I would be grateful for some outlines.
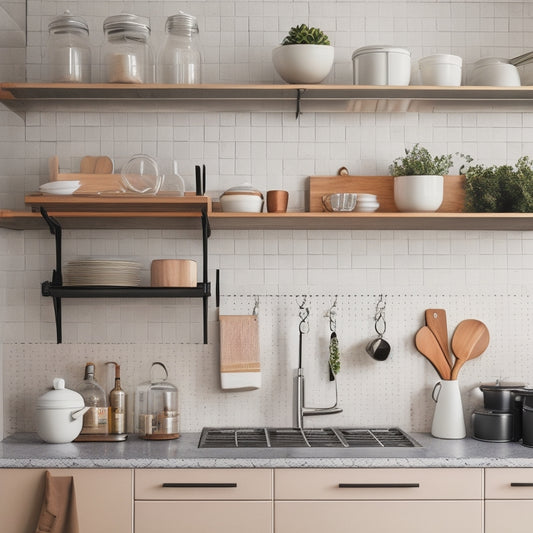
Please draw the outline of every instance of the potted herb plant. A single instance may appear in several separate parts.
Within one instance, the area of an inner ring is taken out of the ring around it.
[[[394,201],[399,211],[406,212],[433,212],[438,210],[443,200],[443,191],[444,175],[448,174],[453,164],[453,155],[432,156],[428,150],[416,143],[411,149],[405,149],[405,155],[394,160],[389,167],[390,174],[394,177]],[[472,161],[470,157],[461,155],[468,162]]]
[[[527,157],[521,157],[514,166],[506,165],[485,167],[484,165],[476,165],[469,168],[465,177],[465,211],[474,212],[510,212],[529,213],[533,212],[533,162]]]
[[[334,48],[330,43],[328,36],[320,29],[301,24],[290,29],[289,33],[283,40],[280,46],[274,49],[272,55],[274,67],[283,80],[289,83],[306,84],[313,84],[322,82],[329,74],[333,65],[334,57]]]

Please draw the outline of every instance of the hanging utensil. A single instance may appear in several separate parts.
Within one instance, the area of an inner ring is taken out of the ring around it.
[[[378,335],[377,337],[370,340],[366,346],[365,350],[372,358],[378,361],[383,361],[387,359],[391,350],[391,346],[383,337],[386,331],[385,310],[386,304],[383,300],[383,295],[380,295],[380,298],[376,306],[376,312],[374,318],[375,323],[374,326],[375,330]]]
[[[337,309],[336,311],[337,297],[335,297],[335,300],[330,309],[326,312],[325,316],[329,318],[329,326],[331,333],[330,337],[328,365],[330,382],[336,380],[336,375],[340,370],[341,363],[340,362],[340,357],[339,344],[336,329],[336,317]]]
[[[426,309],[425,314],[426,324],[435,336],[449,364],[450,368],[453,366],[452,358],[449,347],[448,338],[447,322],[446,311],[443,309]]]
[[[459,371],[466,361],[479,357],[485,351],[489,344],[490,338],[488,329],[484,323],[478,320],[472,319],[467,319],[459,323],[452,337],[452,349],[456,359],[452,369],[451,380],[457,379]]]
[[[427,326],[423,326],[415,335],[415,344],[419,352],[426,357],[433,366],[441,378],[441,379],[448,380],[450,379],[450,367],[446,358],[435,336]]]

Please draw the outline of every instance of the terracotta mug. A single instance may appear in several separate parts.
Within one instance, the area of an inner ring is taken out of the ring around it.
[[[270,213],[282,213],[287,211],[289,193],[284,190],[271,190],[267,192],[267,211]]]

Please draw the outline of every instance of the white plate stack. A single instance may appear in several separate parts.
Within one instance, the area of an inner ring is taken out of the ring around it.
[[[59,180],[57,181],[52,181],[44,184],[39,187],[40,192],[46,195],[70,195],[74,193],[80,186],[80,181],[71,180]]]
[[[140,286],[140,271],[141,267],[140,263],[132,261],[87,259],[68,262],[64,270],[64,279],[63,281],[65,286]]]

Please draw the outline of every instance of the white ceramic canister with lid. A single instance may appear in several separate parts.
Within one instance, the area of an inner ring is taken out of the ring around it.
[[[89,29],[85,20],[72,14],[67,10],[61,15],[53,19],[48,26],[49,33],[47,51],[47,77],[50,82],[80,83],[91,83],[91,52],[89,38]]]
[[[460,86],[462,77],[462,57],[449,54],[435,54],[433,55],[424,57],[419,60],[419,65],[421,81],[423,85],[434,86]]]
[[[353,68],[353,79],[354,85],[381,85],[404,86],[409,85],[411,73],[411,63],[410,52],[404,49],[391,46],[385,46],[378,45],[374,46],[366,46],[355,50],[352,56]]]
[[[37,401],[36,412],[37,434],[45,441],[49,443],[67,443],[72,441],[81,433],[83,422],[83,416],[88,409],[85,405],[83,398],[80,394],[72,390],[65,388],[65,381],[61,378],[55,378],[53,381],[53,389],[40,396]]]
[[[197,21],[194,17],[179,10],[178,14],[168,17],[165,25],[166,37],[158,56],[157,67],[157,81],[161,83],[182,84],[196,84],[201,83],[201,53],[199,39],[199,31]]]
[[[110,83],[152,83],[154,79],[154,63],[153,54],[150,43],[150,36],[151,30],[148,18],[143,17],[132,14],[121,14],[108,17],[104,20],[103,27],[106,39],[102,49],[102,53],[105,70],[105,80]]]

